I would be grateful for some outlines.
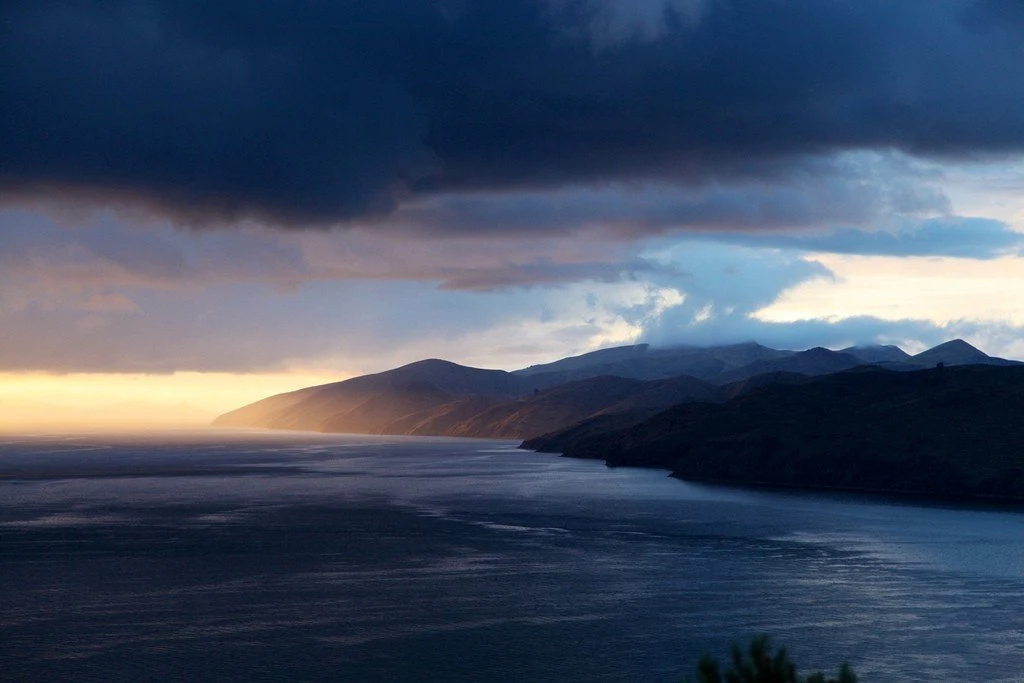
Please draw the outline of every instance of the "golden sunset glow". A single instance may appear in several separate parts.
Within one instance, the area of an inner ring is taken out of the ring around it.
[[[273,394],[344,379],[349,375],[306,373],[279,373],[247,374],[183,372],[164,375],[81,373],[70,374],[0,373],[0,426],[7,428],[20,426],[82,426],[92,424],[106,426],[197,426],[207,424],[219,414]]]

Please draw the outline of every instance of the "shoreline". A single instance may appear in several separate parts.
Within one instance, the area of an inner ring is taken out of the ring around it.
[[[611,464],[605,459],[569,455],[562,452],[550,452],[521,447],[521,450],[580,460],[601,461],[609,469],[630,468],[664,471],[668,477],[682,482],[755,491],[771,491],[781,493],[815,493],[848,495],[882,499],[892,502],[906,502],[915,501],[940,505],[966,505],[990,508],[994,507],[1009,508],[1018,512],[1024,512],[1024,497],[1011,497],[986,494],[945,494],[907,489],[883,489],[860,487],[835,486],[824,484],[788,484],[746,479],[726,479],[707,477],[684,476],[669,468],[656,465],[628,464]]]

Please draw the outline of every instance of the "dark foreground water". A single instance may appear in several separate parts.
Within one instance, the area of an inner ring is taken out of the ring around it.
[[[508,442],[374,437],[209,432],[151,437],[102,436],[0,437],[0,679],[34,681],[679,681],[705,650],[724,655],[731,641],[766,632],[787,645],[802,668],[833,668],[847,658],[865,681],[1024,681],[1024,514],[1012,511],[930,506],[852,497],[754,492],[692,485],[668,479],[663,472],[604,468],[602,464],[518,451]]]

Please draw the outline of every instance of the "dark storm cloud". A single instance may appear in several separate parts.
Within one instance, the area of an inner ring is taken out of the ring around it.
[[[705,184],[699,187],[684,187],[667,183],[607,183],[600,186],[512,192],[460,192],[403,204],[386,223],[408,234],[440,236],[473,232],[482,235],[588,234],[613,239],[627,239],[679,232],[691,233],[751,229],[775,232],[842,225],[869,228],[894,215],[909,216],[947,214],[951,208],[947,197],[935,186],[929,169],[916,167],[898,154],[839,154],[835,158],[807,160],[798,168],[782,164],[769,173],[772,182],[757,181]]]
[[[145,200],[196,221],[208,214],[222,221],[262,214],[300,221],[370,214],[391,209],[391,188],[432,163],[422,140],[427,132],[422,106],[402,79],[402,42],[421,42],[412,29],[421,25],[427,39],[439,33],[438,16],[425,3],[389,1],[326,3],[304,2],[70,2],[4,4],[0,63],[6,64],[0,112],[3,123],[0,175],[7,190],[31,193],[53,191]]]
[[[846,0],[823,2],[707,0],[685,13],[678,2],[647,1],[643,29],[594,32],[594,17],[606,6],[629,7],[630,0],[367,0],[327,1],[72,0],[44,2],[10,0],[0,8],[0,186],[6,195],[78,196],[110,204],[140,201],[195,224],[255,218],[291,224],[326,223],[387,213],[408,194],[473,189],[545,188],[608,180],[651,179],[687,183],[755,176],[774,166],[764,160],[802,161],[846,149],[901,149],[914,155],[973,155],[1024,150],[1024,30],[1013,2]],[[613,21],[630,21],[625,11],[609,14]],[[652,31],[651,16],[663,24]]]

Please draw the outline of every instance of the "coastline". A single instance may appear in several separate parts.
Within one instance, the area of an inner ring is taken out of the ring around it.
[[[823,484],[785,484],[763,480],[684,476],[671,468],[658,465],[630,464],[613,464],[602,458],[569,455],[562,452],[543,451],[520,446],[521,450],[580,460],[601,460],[608,469],[631,468],[663,471],[670,478],[683,482],[717,487],[743,489],[754,491],[770,491],[780,493],[815,493],[848,495],[894,503],[916,502],[939,506],[950,505],[985,508],[999,508],[1017,512],[1024,512],[1024,497],[1015,497],[984,494],[947,494],[907,489],[885,489],[868,487],[838,486]]]

